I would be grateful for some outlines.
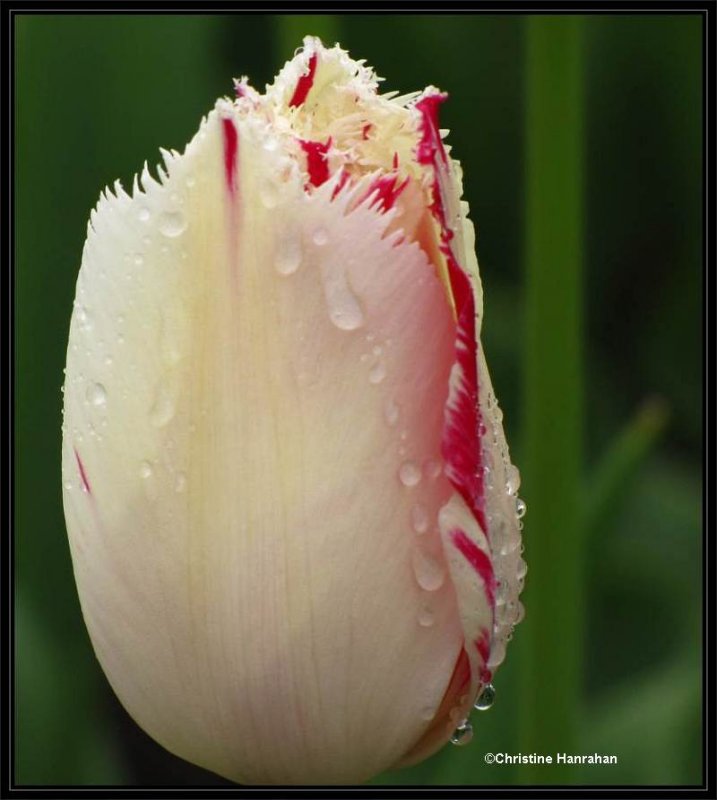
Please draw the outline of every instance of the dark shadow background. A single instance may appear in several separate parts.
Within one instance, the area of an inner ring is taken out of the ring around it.
[[[702,24],[700,16],[596,16],[585,19],[585,251],[586,502],[590,502],[591,473],[648,398],[658,398],[668,415],[667,426],[623,475],[588,544],[585,699],[581,719],[589,749],[618,754],[620,763],[608,773],[594,767],[579,774],[580,782],[691,784],[701,781],[701,716],[702,166]],[[182,149],[218,95],[232,94],[231,78],[246,74],[261,89],[301,42],[290,31],[319,34],[326,21],[292,19],[287,26],[276,16],[20,16],[16,18],[16,653],[16,780],[22,784],[221,784],[218,779],[169,755],[140,731],[119,706],[94,659],[77,601],[63,520],[60,479],[61,387],[70,313],[87,221],[102,188],[119,177],[126,187],[145,160],[157,163],[159,146]],[[526,335],[521,323],[524,211],[524,18],[516,16],[359,15],[334,18],[337,40],[388,78],[384,88],[407,91],[434,84],[451,93],[441,118],[464,169],[466,192],[476,224],[486,306],[484,341],[516,459],[520,464],[521,348]],[[483,765],[484,750],[515,752],[521,709],[514,698],[515,666],[509,658],[500,676],[501,705],[482,721],[471,753],[449,748],[418,767],[378,779],[386,783],[519,783],[519,771]]]

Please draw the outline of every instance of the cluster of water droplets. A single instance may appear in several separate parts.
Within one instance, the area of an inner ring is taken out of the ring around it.
[[[492,392],[487,393],[483,407],[483,440],[484,485],[489,539],[496,582],[494,623],[491,650],[487,666],[489,670],[495,670],[504,660],[508,643],[513,635],[514,628],[524,617],[524,608],[519,598],[524,586],[527,568],[523,555],[522,533],[526,504],[518,495],[520,484],[520,472],[510,459],[502,427],[503,416]],[[498,458],[499,464],[492,463],[492,458]]]
[[[469,716],[457,725],[452,735],[450,740],[453,745],[460,746],[464,746],[470,743],[473,737],[473,728]],[[478,711],[485,711],[491,708],[495,700],[496,694],[496,690],[492,683],[484,685],[475,702],[473,708]],[[463,703],[468,698],[461,698]]]

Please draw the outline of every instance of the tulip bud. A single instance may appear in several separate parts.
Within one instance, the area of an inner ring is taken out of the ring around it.
[[[518,597],[526,570],[521,553],[517,470],[512,467],[480,342],[482,291],[458,165],[443,146],[437,111],[446,96],[432,88],[405,97],[378,93],[374,72],[342,51],[310,38],[262,96],[241,79],[234,100],[220,99],[182,155],[165,151],[157,180],[145,169],[129,196],[118,183],[103,194],[90,220],[71,323],[64,396],[63,471],[65,513],[80,600],[95,652],[116,694],[138,724],[171,752],[237,782],[264,784],[357,783],[393,766],[417,762],[469,728],[462,724],[504,657],[506,641],[522,612]]]

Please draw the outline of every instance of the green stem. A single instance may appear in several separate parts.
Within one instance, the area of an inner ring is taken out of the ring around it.
[[[284,14],[275,16],[276,33],[275,42],[278,60],[282,62],[291,58],[296,49],[302,45],[303,38],[308,35],[318,36],[325,45],[330,47],[337,42],[340,30],[339,17],[328,14],[322,15],[300,14]]]
[[[581,526],[582,422],[583,407],[582,350],[583,89],[580,16],[532,16],[527,19],[526,102],[526,244],[525,439],[522,491],[529,507],[526,522],[526,559],[530,567],[525,596],[527,616],[518,636],[523,639],[520,749],[525,753],[575,752],[581,704],[584,611],[583,584],[584,531]],[[526,783],[571,781],[570,769],[565,767],[528,766],[519,776]]]

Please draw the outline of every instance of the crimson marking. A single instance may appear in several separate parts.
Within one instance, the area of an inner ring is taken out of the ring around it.
[[[306,155],[307,165],[307,170],[309,177],[309,184],[318,187],[328,180],[329,176],[328,154],[332,141],[331,136],[325,143],[317,141],[298,139],[299,143]]]
[[[486,666],[489,658],[490,650],[490,637],[487,629],[482,629],[480,637],[476,639],[474,643],[482,661],[482,665],[480,676],[481,682],[484,684],[490,683],[492,676],[492,672]]]
[[[440,105],[447,99],[447,94],[442,93],[425,96],[415,106],[421,115],[420,140],[416,150],[418,162],[431,168],[434,176],[430,209],[440,228],[440,250],[446,258],[450,285],[456,308],[457,327],[456,348],[456,360],[461,370],[463,386],[457,398],[456,406],[448,411],[442,442],[442,453],[449,468],[447,472],[450,481],[472,510],[484,533],[488,535],[485,507],[481,445],[481,433],[484,429],[479,404],[479,391],[477,371],[477,344],[475,332],[475,303],[470,280],[456,258],[451,245],[454,234],[447,220],[441,180],[448,168],[448,159],[440,137],[438,115]]]
[[[73,448],[82,484],[83,489],[86,493],[92,495],[90,486],[85,470],[83,463],[76,449],[77,448]]]
[[[293,95],[289,103],[289,107],[295,107],[301,105],[305,100],[313,85],[317,64],[317,53],[313,53],[310,58],[308,64],[308,70],[307,74],[301,76],[298,81]]]
[[[223,119],[224,155],[225,178],[229,191],[233,195],[236,189],[237,165],[238,141],[238,133],[232,119]]]
[[[449,534],[455,546],[479,575],[483,582],[490,607],[494,609],[495,583],[495,577],[491,560],[487,554],[460,529],[454,529]]]
[[[380,211],[385,212],[392,208],[400,194],[401,194],[408,184],[410,178],[406,177],[400,184],[398,175],[382,175],[372,182],[361,201],[372,195],[375,195],[369,207],[377,206]]]

